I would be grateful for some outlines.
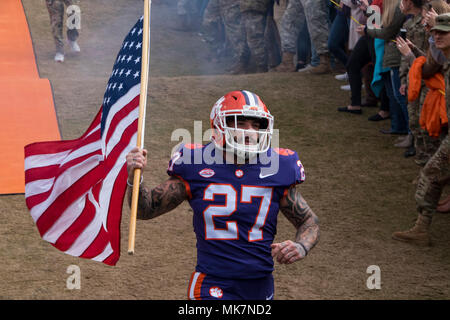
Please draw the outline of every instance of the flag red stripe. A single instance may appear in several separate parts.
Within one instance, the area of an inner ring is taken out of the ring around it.
[[[41,167],[29,169],[25,171],[25,180],[27,183],[42,179],[47,179],[55,177],[57,169],[59,168],[59,167],[60,166],[57,164],[48,166],[44,167]]]
[[[75,146],[77,148],[67,149],[59,152],[63,152],[64,151],[68,153],[65,157],[66,160],[69,156],[73,156],[74,152],[75,152],[81,148],[100,140],[101,139],[100,135],[99,131],[95,133],[86,138],[86,139],[78,141],[77,142]],[[49,166],[44,164],[45,165],[39,166],[41,167],[30,168],[25,171],[26,172],[35,169]],[[36,154],[33,156],[42,156],[42,154]],[[42,150],[46,152],[46,149]],[[45,157],[48,154],[44,154]],[[64,159],[63,159],[60,161],[64,161]],[[45,141],[44,144],[46,144]]]
[[[37,221],[36,224],[41,235],[45,234],[53,224],[70,205],[72,203],[84,194],[95,184],[102,178],[103,169],[101,166],[97,166],[87,173],[58,196],[42,214]]]
[[[117,160],[124,148],[124,146],[128,145],[131,139],[136,132],[137,128],[138,121],[137,119],[131,123],[124,131],[118,144],[110,151],[109,155],[105,160],[105,165],[108,167],[113,167]]]
[[[57,248],[63,251],[68,250],[79,236],[84,230],[93,220],[96,212],[95,207],[90,200],[88,193],[85,197],[85,206],[83,211],[78,218],[73,223],[58,239],[56,243]],[[92,194],[95,200],[98,202],[98,195],[101,189],[101,183],[97,183],[92,189]],[[103,239],[107,243],[107,239]]]
[[[117,263],[119,256],[116,252],[120,252],[120,227],[122,212],[121,208],[123,207],[124,196],[126,189],[126,180],[128,175],[126,165],[123,165],[119,173],[113,188],[111,195],[107,224],[108,232],[102,227],[100,233],[85,252],[80,257],[91,259],[103,252],[108,243],[111,242],[111,246],[114,252],[106,259],[103,262],[109,265],[114,265]],[[122,150],[118,150],[114,152],[118,152],[120,154]],[[110,241],[106,241],[107,238]]]
[[[111,245],[114,252],[120,252],[120,226],[122,215],[122,211],[123,203],[125,198],[125,194],[127,186],[126,184],[126,180],[128,176],[126,165],[124,165],[120,171],[112,192],[111,201],[109,209],[107,224],[108,232],[110,233]]]
[[[80,257],[84,258],[91,259],[103,252],[109,242],[110,238],[110,235],[102,226],[97,236],[94,240],[89,246],[80,256]]]
[[[103,263],[111,266],[115,266],[120,257],[120,251],[113,251],[113,253],[105,259],[104,258]]]
[[[120,257],[120,226],[122,215],[122,210],[126,189],[127,187],[126,180],[128,176],[126,165],[125,163],[121,169],[115,182],[111,195],[107,224],[110,242],[113,252],[110,256],[103,260],[104,264],[115,266]],[[126,131],[133,130],[130,132],[125,132],[122,136],[121,143],[118,144],[121,146],[124,136],[130,136],[129,140],[125,138],[127,146],[131,138],[137,130],[138,121],[136,120],[128,127]],[[116,148],[111,153],[107,160],[107,162],[113,157],[116,152],[119,154],[123,151]]]
[[[131,112],[139,106],[139,95],[132,100],[129,103],[116,113],[111,121],[108,132],[107,133],[105,141],[107,145],[109,141],[109,140],[116,130],[117,126],[120,122],[123,119]]]
[[[66,209],[73,202],[86,192],[101,179],[104,179],[106,168],[111,168],[116,161],[123,149],[124,148],[114,148],[106,160],[96,167],[87,173],[67,189],[53,201],[53,202],[39,218],[36,223],[41,235],[45,234],[52,225]],[[137,119],[123,132],[119,146],[125,141],[127,146],[131,138],[136,133]]]
[[[50,190],[44,193],[31,197],[26,197],[26,201],[29,198],[33,198],[33,201],[27,202],[27,204],[30,210],[32,210],[34,206],[46,200],[51,194],[54,189],[55,184],[53,184]],[[86,173],[77,181],[68,188],[61,194],[55,199],[54,198],[53,202],[50,206],[56,203],[55,202],[55,201],[60,198],[63,194],[68,192],[70,193],[71,188],[73,188],[75,184],[79,186],[80,185],[80,180],[81,180],[87,176],[92,170],[91,171]],[[74,200],[75,200],[89,189],[90,187],[89,185],[85,185],[81,184],[84,188],[82,189],[77,189],[77,195],[79,196],[73,199],[65,199],[65,201]],[[68,205],[69,207],[70,203],[71,202],[66,202],[59,208],[65,210]],[[58,173],[58,177],[64,172],[59,171]],[[38,220],[39,221],[42,216],[42,215],[46,213],[44,212]],[[48,211],[50,207],[47,208]],[[98,182],[98,177],[97,180]],[[38,227],[39,229],[39,224]]]
[[[57,141],[43,142],[38,142],[30,144],[25,147],[25,157],[29,157],[34,155],[51,154],[66,151],[71,149],[75,149],[78,145],[78,143],[91,133],[92,130],[100,124],[101,108],[96,117],[89,127],[89,129],[79,138],[72,140]]]
[[[49,191],[35,195],[31,196],[25,198],[27,207],[30,209],[39,204],[43,202],[48,198],[52,191],[52,189],[49,190]]]
[[[68,250],[79,236],[89,224],[95,216],[93,216],[91,220],[90,217],[83,212],[80,216],[78,220],[78,226],[75,226],[75,223],[63,233],[57,241],[65,244],[65,246],[60,248],[58,245],[58,249],[64,251]],[[109,241],[109,237],[107,233],[102,226],[100,230],[96,237],[86,250],[79,256],[81,257],[91,259],[101,253],[107,245]],[[98,203],[99,194],[101,189],[101,182],[93,187],[92,193],[95,199]],[[95,215],[95,208],[88,198],[88,195],[86,195],[86,202],[89,202],[90,206],[93,206],[88,210],[93,210],[93,214]]]
[[[93,152],[74,159],[69,161],[59,168],[56,177],[58,177],[62,174],[68,169],[77,165],[78,165],[92,157],[96,156],[97,155],[101,155],[102,153],[101,149],[99,149]]]
[[[78,164],[95,155],[101,155],[102,153],[101,149],[98,150],[71,160],[60,167],[59,165],[54,165],[46,167],[42,167],[42,172],[39,171],[38,168],[27,170],[26,175],[29,170],[30,172],[27,179],[26,178],[27,183],[35,181],[35,180],[52,178],[53,177],[57,177],[61,174],[65,172],[65,170]],[[53,168],[53,175],[50,175]]]

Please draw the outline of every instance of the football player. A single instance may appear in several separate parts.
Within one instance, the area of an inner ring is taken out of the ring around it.
[[[197,242],[197,265],[191,277],[188,290],[188,299],[264,300],[273,298],[274,290],[273,272],[275,259],[282,264],[289,264],[303,259],[319,240],[318,219],[295,186],[305,180],[304,169],[295,151],[270,147],[274,120],[266,106],[257,95],[248,91],[233,91],[220,98],[213,107],[210,118],[212,131],[212,142],[206,145],[190,144],[182,145],[169,162],[168,180],[150,191],[142,182],[139,190],[138,219],[152,219],[172,210],[187,199],[193,210],[193,224]],[[128,198],[130,204],[134,168],[145,170],[147,163],[147,150],[135,148],[127,155],[128,183]],[[297,230],[295,239],[273,243],[276,232],[277,216],[280,210]],[[278,161],[276,166],[270,165],[274,158]]]

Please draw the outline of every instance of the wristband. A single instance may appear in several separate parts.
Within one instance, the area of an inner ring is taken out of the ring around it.
[[[128,180],[128,177],[127,179],[127,184],[129,187],[133,187],[133,184],[130,184]],[[143,181],[143,177],[141,174],[141,177],[139,185],[141,185]]]

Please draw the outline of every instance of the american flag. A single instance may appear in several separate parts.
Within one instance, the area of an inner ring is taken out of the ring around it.
[[[141,17],[125,38],[109,79],[101,108],[94,120],[84,134],[76,140],[33,143],[25,147],[25,200],[42,238],[67,254],[102,262],[109,265],[115,265],[120,258],[120,225],[127,178],[126,155],[136,144],[139,112],[143,27],[143,17]]]

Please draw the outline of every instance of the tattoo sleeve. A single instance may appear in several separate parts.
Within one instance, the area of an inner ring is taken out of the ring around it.
[[[184,184],[179,178],[171,177],[162,184],[151,190],[143,184],[139,188],[137,216],[138,219],[152,219],[175,208],[187,198],[186,188]],[[128,187],[128,203],[131,208],[132,188]]]
[[[295,241],[301,244],[306,250],[308,252],[316,245],[319,240],[319,222],[318,218],[311,209],[299,192],[295,187],[291,187],[288,191],[287,195],[283,198],[280,204],[280,209],[289,221],[296,227],[297,231]]]

